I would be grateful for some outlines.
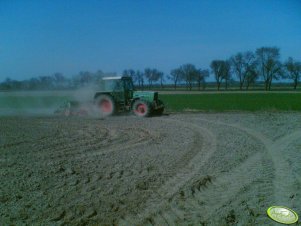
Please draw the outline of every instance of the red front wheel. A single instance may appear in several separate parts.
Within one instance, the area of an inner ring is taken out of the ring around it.
[[[133,106],[133,111],[135,115],[142,117],[146,117],[150,115],[150,107],[148,103],[144,101],[139,100],[135,102]]]

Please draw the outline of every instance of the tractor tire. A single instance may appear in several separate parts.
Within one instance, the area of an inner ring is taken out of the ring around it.
[[[113,115],[115,113],[116,105],[112,96],[104,94],[97,96],[95,103],[98,111],[101,117],[104,117]]]
[[[164,110],[164,108],[159,108],[161,109],[158,109],[154,111],[154,115],[159,116],[161,116],[163,114]]]
[[[150,107],[149,103],[145,102],[147,101],[138,100],[134,102],[133,107],[133,111],[136,116],[142,117],[146,117],[150,116],[151,111],[151,107]]]
[[[162,115],[164,111],[164,107],[154,110],[154,114],[158,116]],[[160,105],[164,104],[163,103],[161,100],[157,100],[157,104]]]

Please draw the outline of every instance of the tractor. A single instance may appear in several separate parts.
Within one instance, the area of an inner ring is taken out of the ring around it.
[[[103,117],[112,115],[123,112],[128,112],[132,111],[136,115],[142,117],[147,117],[153,115],[161,115],[164,110],[164,105],[162,101],[158,99],[158,92],[150,91],[136,91],[134,88],[133,82],[131,77],[122,76],[120,77],[104,77],[101,81],[98,87],[98,91],[94,94],[93,103],[89,105],[72,101],[65,104],[65,107],[61,107],[61,109],[56,112],[67,116],[72,115],[88,115],[92,111],[98,115]]]
[[[100,91],[95,93],[94,98],[94,102],[97,107],[102,115],[107,116],[112,115],[119,112],[126,112],[133,111],[135,115],[144,117],[149,116],[153,114],[162,114],[164,110],[164,105],[162,101],[158,99],[158,92],[146,91],[135,91],[133,83],[132,78],[123,76],[124,77],[104,77],[100,84]]]

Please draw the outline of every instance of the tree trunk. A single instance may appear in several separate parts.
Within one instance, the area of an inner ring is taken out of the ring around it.
[[[298,84],[298,80],[296,78],[294,81],[294,90],[296,90]]]
[[[241,91],[243,87],[243,83],[241,82],[240,82],[240,89]]]
[[[240,72],[239,74],[239,78],[240,90],[242,90],[244,81],[242,80],[242,76]]]
[[[265,80],[265,89],[267,92],[268,88],[268,82],[269,84],[268,80]]]
[[[250,89],[249,88],[249,83],[247,82],[246,86],[246,90]]]
[[[271,90],[272,78],[269,82],[269,92]]]
[[[220,82],[217,82],[217,88],[219,92],[220,89]]]

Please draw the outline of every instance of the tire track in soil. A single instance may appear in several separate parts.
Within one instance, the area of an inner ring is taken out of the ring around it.
[[[248,184],[244,183],[240,186],[234,187],[229,183],[225,183],[225,179],[220,176],[209,188],[214,191],[209,193],[222,194],[220,187],[227,187],[231,194],[225,193],[221,196],[213,196],[214,197],[219,197],[218,200],[214,199],[210,200],[208,197],[212,197],[212,194],[210,196],[202,190],[201,191],[197,191],[193,194],[194,199],[183,202],[180,199],[170,198],[175,196],[182,186],[181,185],[176,188],[173,186],[175,192],[166,192],[171,189],[166,186],[161,196],[161,199],[168,197],[171,199],[170,204],[173,203],[174,207],[171,209],[167,207],[163,200],[159,205],[163,207],[155,212],[159,213],[152,213],[152,211],[146,210],[143,212],[149,213],[144,216],[149,215],[153,217],[146,217],[140,216],[141,219],[147,219],[148,223],[159,225],[170,223],[171,224],[181,220],[185,215],[185,222],[189,222],[194,223],[193,219],[201,219],[194,216],[201,212],[198,210],[204,210],[204,206],[199,203],[206,202],[213,208],[206,210],[207,213],[216,213],[216,211],[228,202],[235,199],[235,195],[245,188]],[[265,149],[269,151],[280,144],[277,143],[273,146],[273,142],[268,139],[261,134],[253,130],[236,125],[217,122],[213,122],[209,120],[201,120],[210,123],[233,127],[250,135],[265,145]],[[252,159],[252,155],[249,160],[244,162],[241,166],[237,166],[240,170],[234,171],[237,172],[226,176],[232,178],[243,178],[244,174],[238,174],[244,172],[248,173],[249,175],[259,173],[258,171],[254,171],[254,166],[258,168],[255,162],[263,161],[264,156],[257,156],[256,161]],[[136,146],[143,145],[142,139],[132,144],[121,147],[123,149],[131,148]],[[270,171],[266,178],[268,177],[272,178],[274,176],[268,161],[266,161],[269,167],[263,167],[265,172]],[[292,138],[289,134],[284,140],[280,139],[278,143],[282,143],[287,140],[286,144],[291,142]],[[191,216],[187,216],[187,211],[180,210],[182,209],[186,210],[194,206],[194,211],[189,211]],[[118,146],[114,148],[110,147],[108,153],[112,151],[118,151],[121,149]],[[131,223],[136,222],[135,220],[127,219],[121,223]],[[292,140],[299,139],[299,133],[298,130]],[[198,146],[197,142],[195,142],[198,138],[197,136],[194,140],[193,147]],[[184,182],[189,184],[189,180],[193,180],[193,176]],[[187,126],[187,122],[181,122],[179,123]],[[153,204],[154,209],[158,208],[157,204]],[[101,154],[100,152],[94,152],[94,155]],[[175,181],[181,181],[184,179],[175,179]],[[174,200],[177,200],[177,205],[175,205]],[[210,218],[202,218],[206,221]],[[242,169],[248,169],[247,171],[243,171]],[[193,124],[190,126],[196,128]],[[161,188],[158,193],[162,192]],[[208,216],[212,216],[212,214],[208,214]],[[214,204],[219,202],[219,205]],[[145,144],[149,142],[146,140]],[[252,184],[252,180],[249,184]],[[260,188],[264,190],[266,188]],[[270,189],[266,189],[268,192]],[[175,120],[173,120],[174,124]]]
[[[301,129],[285,136],[274,142],[255,130],[238,125],[203,119],[198,116],[195,120],[202,122],[202,126],[198,126],[185,119],[180,120],[174,119],[159,119],[160,123],[173,123],[180,127],[192,128],[195,135],[191,143],[190,149],[185,157],[191,161],[186,167],[180,167],[176,175],[159,188],[146,202],[146,209],[136,216],[127,216],[117,225],[185,225],[189,224],[196,225],[227,225],[236,224],[239,218],[239,225],[268,225],[272,223],[266,217],[265,212],[267,205],[266,200],[280,202],[276,203],[267,202],[270,204],[285,204],[300,211],[300,194],[295,193],[301,189],[300,175],[291,172],[293,166],[297,167],[301,160],[301,156],[288,150],[289,146],[301,138]],[[210,124],[228,127],[238,130],[253,138],[263,145],[263,152],[256,151],[228,173],[222,173],[217,178],[204,177],[200,178],[199,171],[210,158],[217,148],[216,136],[208,129]],[[88,139],[82,139],[80,132],[75,136],[67,133],[56,138],[55,144],[52,136],[44,138],[41,148],[49,147],[46,152],[58,151],[77,158],[81,156],[87,158],[101,154],[101,150],[94,150],[102,147],[97,132],[105,127],[97,127],[90,125]],[[144,144],[143,136],[136,140],[131,134],[128,138],[130,148],[147,144],[148,140]],[[255,197],[247,201],[244,196],[251,190],[256,190],[258,194],[266,199],[259,203]],[[236,219],[231,219],[230,213],[234,207],[242,206],[245,212],[235,213]],[[117,146],[106,144],[115,151],[122,150],[122,138]],[[60,161],[60,156],[55,153],[52,156],[54,160]],[[74,141],[72,149],[67,143],[72,140]],[[264,211],[255,211],[254,207]],[[193,158],[192,153],[199,153]],[[202,136],[203,144],[199,141]],[[209,153],[202,153],[209,150]],[[251,179],[247,180],[246,175]],[[231,182],[235,180],[236,184]]]
[[[165,119],[160,122],[164,123],[168,122],[177,124],[179,127],[192,128],[198,134],[195,137],[189,152],[193,150],[198,153],[194,156],[190,156],[191,159],[187,166],[179,172],[173,177],[169,180],[152,195],[146,202],[146,208],[140,213],[134,216],[127,216],[122,219],[117,225],[138,225],[145,224],[146,219],[150,224],[154,224],[153,219],[148,216],[160,216],[160,220],[159,225],[164,225],[168,222],[165,218],[161,218],[160,212],[168,207],[168,204],[175,194],[188,183],[192,180],[199,171],[201,167],[210,157],[216,150],[217,143],[216,142],[216,138],[209,130],[199,126],[185,122],[173,119]],[[182,214],[182,212],[174,208],[173,214],[177,216],[177,215]],[[203,137],[203,145],[200,141],[200,137]]]
[[[233,181],[228,178],[234,178],[238,181],[244,181],[246,174],[251,175],[255,175],[260,173],[260,169],[258,167],[258,161],[260,161],[261,155],[257,153],[235,169],[229,174],[222,175],[213,181],[209,179],[203,178],[202,182],[198,188],[194,184],[190,184],[176,195],[169,204],[174,209],[168,209],[164,211],[160,215],[156,215],[151,218],[155,225],[160,225],[160,217],[164,218],[168,217],[169,222],[174,222],[169,225],[181,224],[181,225],[185,224],[198,225],[202,223],[206,224],[217,225],[223,224],[222,220],[216,218],[222,218],[226,217],[226,214],[231,211],[231,206],[228,206],[238,197],[241,192],[244,192],[245,188],[256,181],[256,177],[252,180],[245,183],[233,183]],[[247,219],[240,218],[240,223],[247,223]],[[174,213],[175,209],[178,214],[177,218]],[[171,217],[167,216],[171,215]]]
[[[275,205],[292,206],[297,206],[295,199],[292,205],[291,195],[297,195],[293,192],[297,188],[301,189],[301,182],[299,177],[295,175],[290,164],[295,161],[297,164],[301,162],[301,155],[297,153],[296,155],[290,156],[290,150],[286,149],[290,146],[289,145],[298,140],[301,140],[301,129],[298,129],[291,133],[286,135],[275,141],[268,138],[262,134],[252,129],[248,128],[242,127],[236,124],[230,124],[200,119],[203,121],[208,121],[206,122],[217,124],[229,126],[236,128],[249,134],[264,144],[268,153],[268,156],[273,166],[272,170],[274,175],[273,180],[273,190]],[[299,198],[299,203],[301,203],[301,199]]]
[[[293,191],[301,191],[301,182],[300,175],[296,175],[292,167],[296,164],[301,164],[301,155],[297,152],[301,150],[295,150],[295,153],[289,149],[289,145],[296,141],[301,140],[301,130],[297,130],[285,136],[270,145],[269,149],[270,153],[275,166],[275,177],[274,184],[275,188],[274,192],[275,200],[275,205],[289,206],[291,208],[301,210],[300,206],[301,200],[300,193],[296,193]]]
[[[176,186],[176,190],[172,193],[166,194],[162,193],[161,199],[164,199],[158,204],[154,204],[154,201],[148,201],[153,205],[145,210],[140,214],[134,218],[125,218],[121,223],[125,225],[133,224],[135,225],[140,224],[161,225],[190,224],[200,224],[209,221],[221,208],[225,210],[227,205],[235,200],[237,195],[243,192],[246,188],[258,183],[257,180],[259,180],[258,175],[265,174],[265,178],[273,178],[273,170],[271,170],[271,163],[267,161],[268,155],[268,143],[260,139],[261,134],[254,133],[254,131],[243,128],[230,124],[213,122],[208,120],[201,120],[211,123],[234,128],[246,133],[262,143],[264,147],[264,153],[256,153],[250,156],[242,163],[232,169],[230,174],[221,175],[212,183],[211,178],[203,178],[203,183],[197,190],[190,183],[193,179],[193,175],[186,180],[180,179],[174,179],[176,183],[180,183],[180,186]],[[272,188],[271,183],[265,183],[263,187],[260,188],[260,190],[268,191]],[[259,218],[257,215],[257,223],[264,222],[265,224],[265,216],[261,215]],[[182,123],[191,127],[200,129],[201,127],[185,122],[181,120]],[[239,219],[245,223],[251,223],[249,222],[255,219],[241,218]],[[232,183],[228,178],[236,178],[234,179],[242,182],[240,183]],[[164,187],[167,191],[172,187],[169,185],[165,185]],[[206,212],[207,217],[201,216],[201,212]],[[189,194],[187,198],[184,198],[185,194]],[[249,211],[253,214],[253,210],[247,209]],[[257,164],[261,163],[261,169]],[[148,209],[154,209],[154,212]],[[184,185],[188,183],[188,187]],[[251,180],[248,178],[254,178]],[[166,199],[168,200],[166,204]],[[231,211],[230,209],[226,211]]]
[[[149,144],[159,138],[160,137],[155,135],[150,132],[150,131],[142,129],[127,128],[125,133],[120,133],[118,137],[122,137],[122,140],[120,142],[116,142],[112,139],[113,143],[103,146],[102,144],[101,149],[103,150],[96,150],[90,151],[79,156],[77,157],[79,158],[83,158],[90,157],[95,157],[95,156],[108,154],[112,152],[115,152],[122,151],[130,149]],[[126,137],[129,131],[131,131],[131,135],[130,137]]]
[[[262,173],[265,175],[261,178],[270,178],[272,185],[273,186],[265,187],[270,183],[264,183],[266,186],[260,187],[263,192],[261,195],[267,197],[272,197],[273,203],[266,203],[266,207],[273,205],[277,205],[288,206],[296,210],[300,210],[300,206],[298,206],[301,202],[301,198],[299,193],[297,194],[293,191],[301,190],[301,183],[300,178],[297,174],[293,172],[292,163],[299,164],[301,161],[301,156],[297,149],[294,155],[294,152],[288,150],[289,145],[300,139],[301,141],[301,128],[287,135],[282,137],[276,141],[273,141],[262,134],[252,129],[240,126],[236,124],[231,124],[202,119],[198,119],[198,121],[203,121],[217,125],[220,125],[232,127],[242,131],[250,135],[265,145],[266,154],[261,158],[264,163]],[[258,220],[265,224],[272,223],[267,221],[265,215],[263,215]],[[228,189],[228,191],[233,191],[233,189]]]
[[[59,156],[60,158],[62,154],[65,157],[71,156],[73,161],[78,159],[94,157],[98,155],[102,155],[118,151],[125,150],[140,146],[145,145],[159,138],[152,134],[148,130],[128,128],[124,129],[121,131],[116,131],[112,132],[112,130],[103,127],[100,129],[105,130],[100,136],[99,131],[96,126],[92,129],[94,130],[84,131],[90,135],[85,134],[85,139],[82,139],[81,135],[73,136],[71,140],[66,136],[61,136],[57,138],[51,136],[46,138],[43,142],[34,146],[38,150],[36,151],[42,150],[47,153],[47,152],[51,153],[52,162],[56,160],[60,161]],[[132,131],[129,136],[128,131]],[[59,152],[56,155],[55,152]],[[43,145],[46,143],[48,145]]]

